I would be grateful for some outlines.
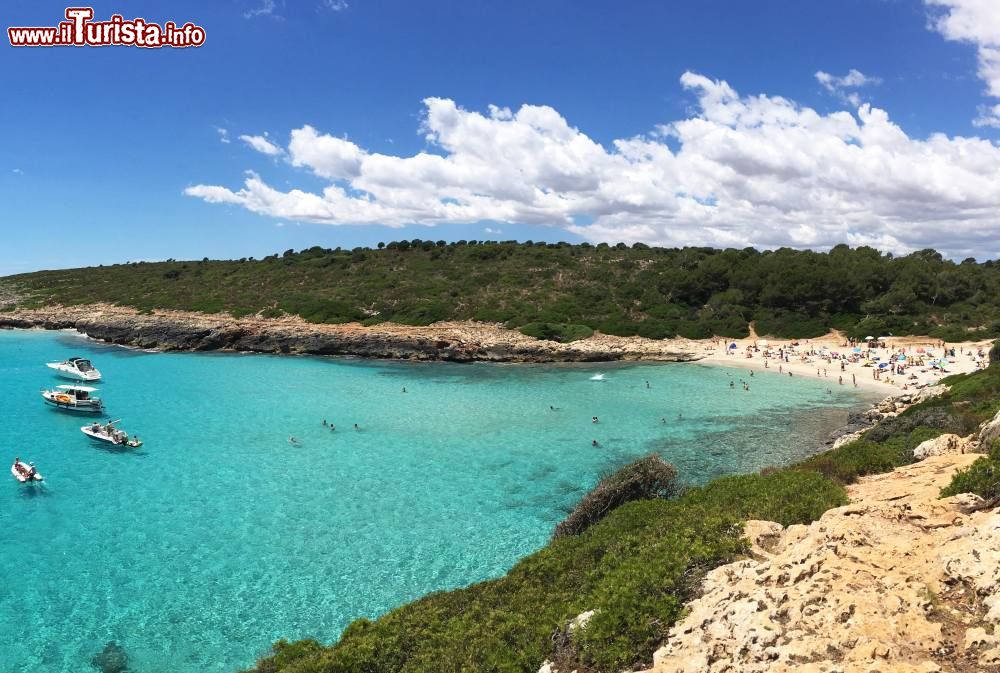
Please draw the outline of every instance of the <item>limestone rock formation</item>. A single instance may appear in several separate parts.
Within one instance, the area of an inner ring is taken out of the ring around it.
[[[253,316],[237,318],[224,314],[206,314],[164,310],[146,315],[130,308],[106,305],[22,309],[0,314],[0,327],[60,329],[75,329],[91,337],[109,343],[164,350],[216,350],[323,355],[350,355],[364,357],[421,360],[532,362],[630,361],[636,360],[687,361],[700,359],[696,348],[683,340],[668,341],[597,334],[587,339],[568,343],[541,341],[495,324],[464,322],[444,322],[422,327],[388,324],[366,327],[359,324],[313,324],[294,316],[269,319]]]
[[[954,434],[947,433],[923,442],[913,449],[914,459],[923,460],[929,457],[949,454],[964,453],[968,451],[971,441]]]
[[[982,425],[979,430],[978,437],[980,444],[987,452],[994,441],[1000,441],[1000,411],[993,418]]]
[[[701,597],[690,603],[688,615],[671,629],[666,644],[655,654],[652,673],[870,673],[992,670],[1000,661],[1000,512],[969,512],[972,497],[937,498],[956,470],[970,465],[978,455],[955,453],[934,456],[891,473],[864,478],[849,489],[852,504],[831,510],[809,526],[796,525],[785,529],[772,522],[748,522],[745,534],[753,545],[753,557],[718,568],[707,574]]]

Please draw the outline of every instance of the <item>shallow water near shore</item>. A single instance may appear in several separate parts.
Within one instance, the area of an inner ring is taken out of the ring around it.
[[[251,664],[275,639],[313,637],[328,643],[355,617],[372,617],[425,593],[501,575],[520,558],[544,545],[553,527],[603,473],[653,450],[675,463],[688,483],[788,463],[808,453],[870,396],[823,381],[694,364],[508,365],[392,362],[229,354],[159,354],[100,345],[70,333],[0,331],[0,368],[6,392],[0,443],[10,455],[35,462],[46,480],[42,486],[21,486],[8,475],[0,494],[0,645],[5,669],[22,673],[81,673],[109,640],[121,643],[130,657],[132,673],[228,673]],[[60,383],[43,363],[73,355],[91,357],[106,377],[100,387],[109,415],[146,444],[131,453],[106,450],[78,430],[89,418],[44,407],[38,389]]]

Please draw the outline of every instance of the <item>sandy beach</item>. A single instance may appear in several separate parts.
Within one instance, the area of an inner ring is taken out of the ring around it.
[[[934,384],[949,374],[968,373],[985,364],[993,340],[947,343],[948,357],[940,340],[927,337],[887,337],[883,348],[860,347],[859,353],[836,331],[819,338],[795,340],[760,337],[752,331],[746,339],[654,339],[606,335],[598,332],[586,339],[565,343],[535,339],[497,324],[467,321],[441,322],[423,327],[385,323],[368,327],[357,324],[313,324],[295,316],[269,318],[163,310],[146,313],[128,307],[94,304],[0,311],[0,328],[73,329],[104,342],[160,350],[219,350],[295,354],[342,355],[390,359],[544,363],[549,362],[701,361],[707,364],[765,371],[774,375],[820,378],[834,385],[856,386],[886,394],[908,393]],[[898,355],[906,355],[904,374],[883,371],[877,380],[872,374],[891,359],[898,365]],[[931,365],[931,361],[945,359],[944,371]]]
[[[827,381],[832,386],[852,386],[890,394],[913,392],[937,383],[948,375],[969,373],[987,365],[991,340],[943,344],[940,340],[924,337],[890,337],[884,340],[885,348],[871,348],[849,345],[846,338],[835,332],[820,338],[795,340],[752,337],[744,339],[719,339],[699,342],[701,361],[710,364],[764,371],[769,375],[807,377]],[[882,363],[892,363],[876,378],[874,374]],[[943,368],[933,366],[930,361],[946,360]],[[902,374],[890,371],[899,365],[905,367]],[[899,355],[905,355],[906,361],[899,361]]]

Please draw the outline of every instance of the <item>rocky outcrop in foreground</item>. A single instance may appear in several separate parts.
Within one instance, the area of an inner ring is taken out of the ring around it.
[[[702,596],[689,604],[690,614],[671,629],[667,642],[654,656],[654,667],[646,673],[782,673],[959,672],[1000,668],[1000,512],[972,510],[982,501],[971,494],[939,500],[938,493],[956,471],[980,457],[975,454],[943,453],[887,474],[868,477],[848,489],[852,504],[831,510],[812,525],[784,528],[773,522],[749,522],[746,532],[753,545],[753,558],[717,568],[707,575]],[[961,450],[968,443],[950,436],[938,443],[937,450]]]
[[[104,342],[150,349],[200,351],[214,350],[323,355],[345,355],[376,358],[423,360],[518,362],[570,362],[651,360],[666,361],[687,361],[699,359],[694,346],[680,340],[663,341],[632,337],[615,337],[597,334],[591,338],[566,344],[538,340],[497,325],[466,322],[440,323],[424,327],[385,324],[369,327],[354,324],[332,325],[309,323],[297,317],[270,319],[251,317],[237,319],[225,314],[204,314],[176,311],[158,311],[149,315],[132,309],[105,305],[90,305],[14,311],[0,314],[0,328],[74,329]]]

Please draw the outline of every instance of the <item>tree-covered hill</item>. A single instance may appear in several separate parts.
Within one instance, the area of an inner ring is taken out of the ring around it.
[[[752,320],[758,333],[789,337],[817,336],[837,327],[856,337],[879,333],[927,334],[948,340],[1000,336],[1000,262],[950,261],[931,249],[898,258],[869,248],[838,246],[827,253],[782,249],[771,251],[696,248],[668,249],[644,246],[461,241],[454,243],[413,240],[351,250],[312,248],[256,260],[139,262],[92,268],[39,272],[0,279],[6,295],[16,294],[18,307],[109,302],[145,310],[164,308],[272,316],[295,313],[310,321],[423,324],[451,318],[501,322],[539,336],[586,335],[589,327],[609,334],[672,337],[745,336]]]

